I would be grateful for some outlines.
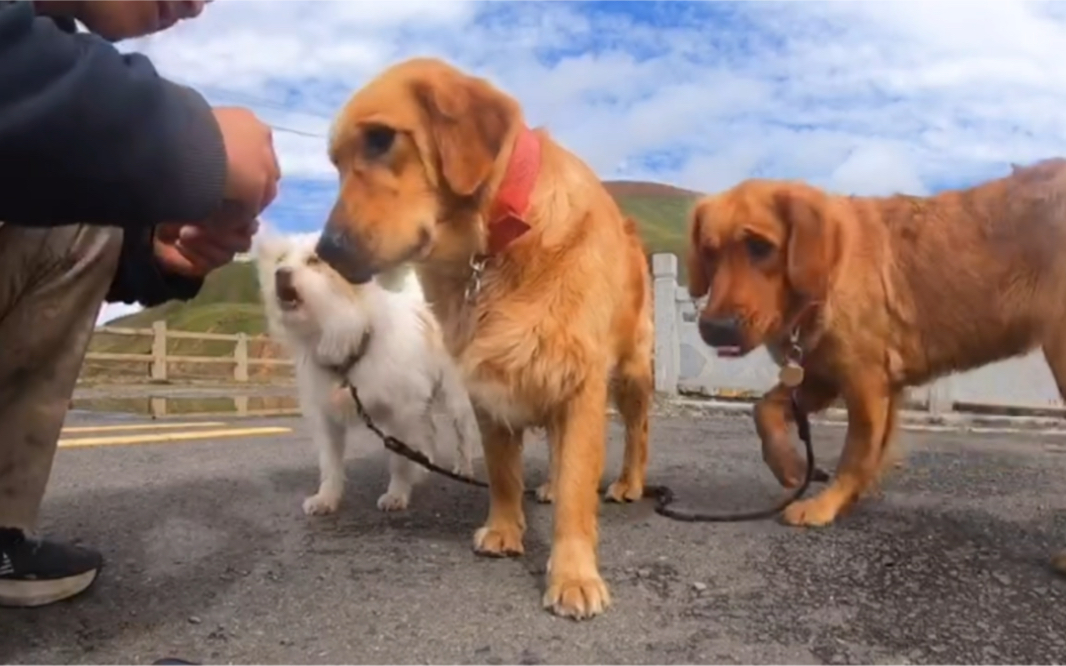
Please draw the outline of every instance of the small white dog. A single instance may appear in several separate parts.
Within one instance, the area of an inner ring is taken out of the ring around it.
[[[356,388],[362,403],[377,427],[435,460],[435,432],[431,409],[440,406],[458,436],[454,471],[471,476],[473,451],[480,443],[480,433],[469,398],[458,371],[443,344],[439,325],[425,302],[416,274],[407,266],[363,285],[351,285],[320,260],[313,250],[317,239],[309,235],[281,236],[264,227],[256,237],[255,257],[270,334],[286,347],[294,362],[301,409],[309,424],[319,454],[320,488],[303,502],[306,515],[330,514],[338,508],[345,484],[343,459],[347,430],[362,425],[349,392],[340,388],[343,376]],[[424,468],[390,452],[390,482],[376,504],[385,511],[406,509],[413,487],[424,478]]]

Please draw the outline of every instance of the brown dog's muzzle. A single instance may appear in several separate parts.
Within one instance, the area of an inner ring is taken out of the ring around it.
[[[342,216],[336,204],[318,240],[315,251],[319,258],[350,283],[359,284],[369,282],[380,269],[364,245],[357,236],[350,233],[341,218]]]
[[[738,317],[725,317],[705,318],[701,317],[698,324],[699,332],[704,342],[713,347],[740,348],[744,345],[744,341]]]

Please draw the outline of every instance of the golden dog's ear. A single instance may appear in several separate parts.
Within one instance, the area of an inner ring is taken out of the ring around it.
[[[439,157],[439,171],[453,193],[462,196],[471,196],[490,177],[497,158],[510,131],[522,119],[517,103],[495,89],[484,79],[464,76],[459,79],[421,81],[415,84],[415,94],[426,115],[430,139],[435,146]]]
[[[815,193],[789,189],[784,189],[775,193],[774,199],[778,215],[785,223],[788,230],[787,261],[787,276],[794,290],[807,298],[819,300],[827,296],[832,275],[841,257],[841,243],[839,222],[826,209],[824,198]]]
[[[705,296],[710,288],[709,277],[706,272],[702,255],[702,240],[701,235],[702,217],[707,207],[707,202],[702,200],[696,202],[689,214],[689,235],[686,261],[688,288],[689,293],[692,298],[699,298]]]

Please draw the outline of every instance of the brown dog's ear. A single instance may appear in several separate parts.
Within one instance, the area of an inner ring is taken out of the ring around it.
[[[831,276],[841,258],[841,245],[839,225],[833,217],[827,214],[823,203],[810,193],[785,189],[775,193],[774,200],[778,215],[785,223],[788,229],[787,264],[787,275],[794,291],[809,299],[820,300],[827,297]]]
[[[705,211],[706,205],[704,201],[697,201],[691,210],[689,216],[689,235],[686,261],[688,288],[689,293],[692,298],[701,298],[707,294],[710,287],[709,280],[703,260],[702,253],[702,243],[701,234],[702,216]]]
[[[464,76],[457,80],[440,80],[422,81],[415,84],[415,95],[426,114],[430,136],[439,156],[439,171],[452,191],[459,196],[471,196],[488,179],[510,130],[521,118],[517,103],[494,89],[486,80]]]

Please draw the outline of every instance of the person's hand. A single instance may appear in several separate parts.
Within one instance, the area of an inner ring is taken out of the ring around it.
[[[226,152],[228,165],[224,197],[228,205],[238,207],[228,212],[227,216],[235,215],[248,219],[256,217],[273,201],[277,194],[277,184],[281,176],[280,167],[273,146],[271,128],[260,120],[248,109],[237,107],[216,107],[214,113],[222,134]]]
[[[155,230],[154,249],[156,260],[165,271],[192,278],[202,278],[212,271],[232,261],[237,253],[250,250],[253,236],[258,229],[258,220],[253,218],[250,222],[222,223],[206,225],[174,223],[158,225]]]
[[[110,41],[116,41],[148,35],[168,29],[178,22],[199,16],[210,0],[164,0],[152,1],[140,0],[133,2],[126,0],[35,0],[33,4],[38,15],[72,18],[78,20],[90,31]]]

